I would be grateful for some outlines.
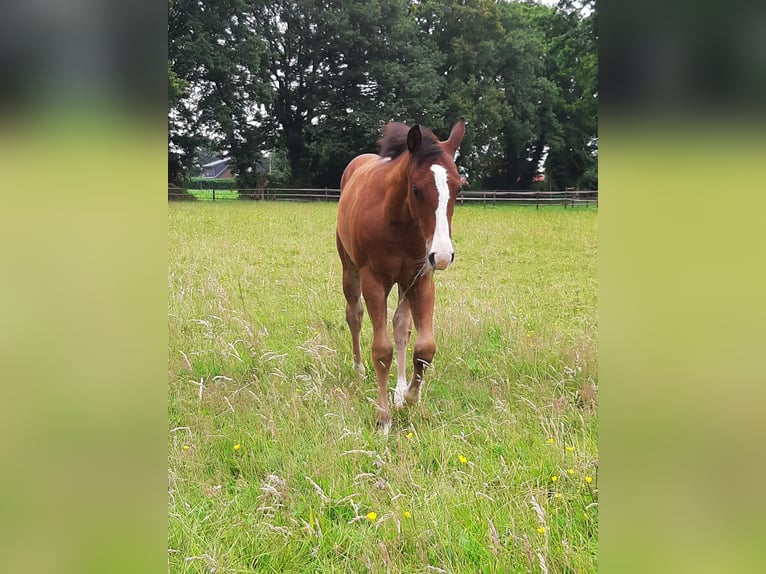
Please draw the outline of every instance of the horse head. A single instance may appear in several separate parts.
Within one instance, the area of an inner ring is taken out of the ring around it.
[[[434,270],[445,270],[454,260],[454,250],[451,238],[451,222],[455,202],[460,186],[460,179],[455,162],[460,144],[465,132],[465,119],[461,118],[452,127],[449,137],[446,141],[439,141],[431,131],[417,125],[409,129],[406,141],[410,156],[409,177],[410,188],[407,200],[410,213],[418,224],[425,240],[425,249],[429,263]]]

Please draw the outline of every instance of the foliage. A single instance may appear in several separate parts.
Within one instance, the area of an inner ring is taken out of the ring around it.
[[[188,186],[189,189],[235,189],[238,187],[235,180],[228,178],[216,178],[192,177]]]
[[[234,158],[240,186],[253,187],[253,167],[265,149],[281,152],[289,165],[276,177],[286,184],[336,187],[345,164],[356,154],[373,151],[383,123],[394,120],[427,125],[443,138],[458,116],[468,118],[460,163],[472,186],[529,188],[543,160],[550,186],[597,187],[597,5],[595,0],[562,0],[556,8],[529,1],[471,0],[388,0],[374,3],[358,0],[319,3],[308,0],[216,0],[200,4],[194,0],[172,0],[169,5],[169,161],[177,166],[174,172],[187,173],[196,150],[204,143]]]
[[[253,2],[253,17],[257,33],[269,46],[265,72],[270,79],[274,97],[273,115],[281,127],[278,146],[286,150],[295,184],[336,185],[343,167],[362,147],[372,150],[382,122],[392,119],[432,121],[438,108],[438,97],[442,83],[433,73],[432,59],[437,57],[427,39],[417,34],[414,24],[407,16],[407,0],[372,3],[362,0],[348,0],[326,4],[303,0]]]
[[[440,72],[447,77],[448,111],[450,115],[465,114],[469,121],[462,162],[473,184],[506,187],[516,184],[517,177],[525,177],[520,187],[529,187],[536,168],[528,159],[533,145],[541,146],[537,103],[543,96],[540,90],[548,85],[539,82],[543,60],[543,41],[541,28],[530,26],[529,10],[548,12],[548,8],[485,0],[469,0],[465,2],[447,4],[439,0],[429,0],[418,5],[417,13],[423,32],[433,34],[438,38],[440,51],[447,54],[446,65]]]
[[[435,326],[438,348],[433,367],[427,371],[421,404],[395,412],[392,433],[385,438],[374,433],[374,376],[359,380],[351,368],[350,338],[345,321],[339,264],[333,238],[336,205],[262,202],[169,205],[169,362],[168,441],[169,571],[280,572],[512,572],[548,572],[597,572],[598,502],[596,296],[596,209],[456,207],[453,230],[457,257],[451,269],[438,275]],[[370,374],[370,324],[366,318],[362,333],[365,363]]]
[[[169,140],[170,152],[185,172],[193,165],[195,148],[203,143],[220,150],[226,150],[233,161],[235,173],[244,174],[260,159],[268,133],[265,110],[272,94],[262,79],[262,59],[267,49],[247,18],[247,0],[214,1],[202,3],[195,0],[172,0],[169,4],[168,31],[168,55],[173,75],[187,84],[183,97],[169,100]]]
[[[269,160],[270,162],[270,173],[268,179],[269,187],[287,187],[291,184],[293,180],[289,162],[285,149],[277,149],[271,153]]]
[[[551,56],[548,63],[548,74],[558,87],[559,100],[555,108],[556,118],[562,129],[560,141],[551,147],[546,166],[554,185],[562,189],[568,187],[597,188],[597,105],[597,50],[598,38],[597,27],[598,5],[595,0],[585,0],[584,5],[589,11],[588,16],[582,18],[580,10],[571,0],[561,0],[558,9],[553,16],[548,34]]]

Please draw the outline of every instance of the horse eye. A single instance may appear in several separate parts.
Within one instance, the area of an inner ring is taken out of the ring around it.
[[[419,199],[420,198],[422,194],[420,190],[416,187],[413,187],[412,190],[415,197]]]

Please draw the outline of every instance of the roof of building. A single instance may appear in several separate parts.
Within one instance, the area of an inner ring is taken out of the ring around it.
[[[215,167],[229,162],[231,160],[228,158],[224,158],[222,159],[216,160],[203,165],[202,167],[204,168],[211,167]]]

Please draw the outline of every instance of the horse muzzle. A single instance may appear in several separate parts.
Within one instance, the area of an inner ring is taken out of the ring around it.
[[[438,252],[431,252],[428,256],[428,260],[431,266],[435,270],[445,270],[454,260],[455,255],[453,251],[442,251]]]

